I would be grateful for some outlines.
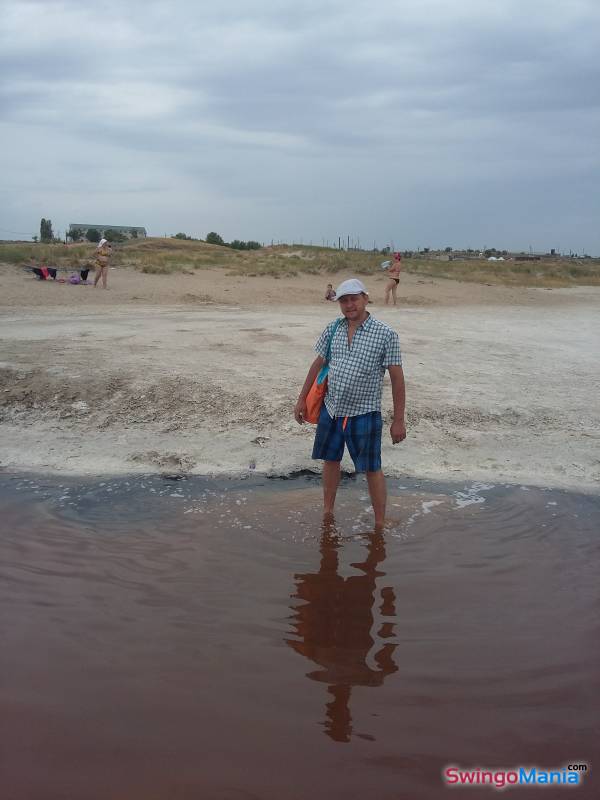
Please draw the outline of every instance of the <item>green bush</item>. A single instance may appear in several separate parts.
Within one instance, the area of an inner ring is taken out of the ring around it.
[[[215,245],[219,245],[224,246],[225,242],[219,234],[213,231],[208,233],[206,237],[206,243]]]
[[[258,242],[252,240],[246,241],[236,239],[227,245],[233,249],[240,250],[256,250],[261,249],[262,245]]]

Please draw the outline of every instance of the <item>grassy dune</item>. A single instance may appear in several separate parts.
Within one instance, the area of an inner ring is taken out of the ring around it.
[[[229,274],[250,277],[266,274],[276,279],[304,273],[330,276],[334,284],[336,274],[342,271],[360,275],[368,275],[379,271],[379,265],[385,256],[364,251],[341,251],[334,249],[302,245],[282,245],[254,251],[239,251],[202,242],[164,238],[149,238],[144,240],[132,240],[116,246],[113,261],[114,266],[127,266],[149,274],[166,274],[216,268],[226,269]],[[467,261],[442,261],[423,255],[403,260],[403,267],[406,272],[425,276],[491,284],[552,287],[583,285],[600,285],[600,259],[551,259],[534,262],[505,261],[489,263],[486,259]],[[94,244],[80,244],[0,243],[0,264],[25,265],[32,256],[38,261],[44,259],[48,265],[72,269],[91,265],[95,248]]]
[[[506,261],[502,262],[490,262],[484,260],[442,262],[423,259],[414,259],[407,262],[407,272],[434,277],[442,277],[462,281],[490,284],[541,287],[564,287],[580,285],[600,285],[600,259],[558,259],[533,262]]]

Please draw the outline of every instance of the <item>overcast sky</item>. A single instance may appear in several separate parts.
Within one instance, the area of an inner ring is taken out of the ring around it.
[[[215,4],[192,0],[1,1],[0,5],[1,155],[0,239],[38,233],[40,217],[51,218],[56,232],[75,222],[145,226],[153,236],[182,231],[200,238],[213,229],[226,238],[322,243],[349,235],[366,247],[393,242],[396,247],[487,247],[600,253],[600,0],[275,0],[221,0]]]

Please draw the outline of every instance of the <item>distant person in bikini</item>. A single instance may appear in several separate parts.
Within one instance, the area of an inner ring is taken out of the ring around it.
[[[108,265],[109,259],[112,253],[112,245],[104,238],[102,238],[97,247],[95,255],[95,267],[96,271],[94,283],[94,287],[96,287],[101,279],[102,281],[102,288],[107,290],[107,281]]]
[[[393,304],[397,306],[397,286],[398,288],[401,269],[401,252],[394,252],[394,259],[388,270],[388,274],[389,280],[385,289],[385,305],[389,304],[390,291],[393,299]]]
[[[336,294],[331,283],[326,286],[327,287],[324,298],[327,301],[335,301],[336,299]]]

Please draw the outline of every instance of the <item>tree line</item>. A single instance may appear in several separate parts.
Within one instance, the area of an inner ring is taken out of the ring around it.
[[[109,230],[104,231],[94,228],[90,228],[85,231],[81,229],[74,229],[65,234],[74,242],[86,241],[95,243],[99,242],[101,238],[105,238],[108,242],[117,243],[126,241],[130,238],[119,231]],[[133,230],[131,233],[131,238],[138,239],[137,231]]]
[[[263,246],[259,242],[251,240],[246,241],[235,239],[230,242],[225,242],[223,238],[217,233],[213,231],[207,234],[204,241],[209,244],[217,245],[227,247],[238,250],[254,250],[259,249]],[[170,238],[174,238],[184,240],[193,240],[193,237],[189,236],[183,232],[179,232]]]
[[[75,228],[67,232],[66,237],[73,242],[87,241],[93,243],[98,243],[103,236],[109,241],[115,243],[126,241],[128,237],[118,231],[110,230],[100,230],[95,228],[83,229]],[[206,235],[205,243],[227,247],[238,250],[257,250],[263,246],[258,242],[251,240],[246,241],[235,239],[227,243],[218,233],[211,231]],[[39,240],[44,243],[59,241],[54,234],[51,220],[42,218],[40,224],[40,233]],[[179,232],[170,238],[185,240],[194,240],[192,237],[183,232]],[[133,230],[130,238],[138,238],[137,231]],[[38,240],[38,236],[33,236],[34,241]]]

